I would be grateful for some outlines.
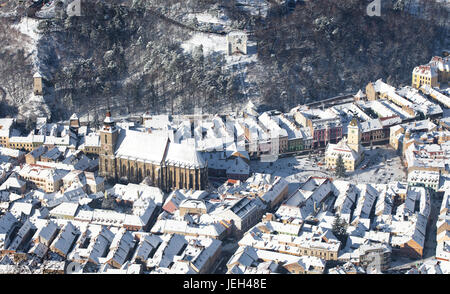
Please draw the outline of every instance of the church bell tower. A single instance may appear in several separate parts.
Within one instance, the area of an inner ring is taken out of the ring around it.
[[[103,177],[111,179],[111,178],[115,179],[117,177],[116,170],[116,166],[114,154],[115,150],[115,146],[118,138],[119,132],[111,115],[110,111],[108,111],[105,118],[104,123],[100,131],[100,140],[101,148],[99,162],[99,175]]]
[[[114,153],[115,144],[116,144],[118,137],[118,130],[115,124],[115,122],[111,115],[110,111],[108,111],[104,120],[104,123],[102,128],[100,131],[100,138],[102,153],[106,155],[113,155]]]

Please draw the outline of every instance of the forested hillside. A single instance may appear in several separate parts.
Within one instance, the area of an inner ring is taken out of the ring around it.
[[[271,108],[286,109],[298,104],[356,91],[368,82],[381,78],[394,85],[410,83],[411,68],[426,61],[448,46],[448,8],[434,1],[421,1],[421,15],[415,15],[406,10],[405,1],[394,1],[392,6],[384,7],[381,17],[368,17],[365,12],[368,1],[351,0],[341,1],[315,0],[288,4],[283,1],[246,0],[132,1],[113,1],[85,0],[83,6],[83,16],[68,16],[64,13],[35,19],[38,34],[34,42],[21,42],[17,36],[30,28],[24,21],[23,6],[9,4],[0,10],[0,38],[3,45],[0,49],[0,91],[1,115],[20,113],[24,115],[51,115],[54,120],[65,119],[74,111],[84,115],[89,114],[91,120],[99,119],[108,106],[117,114],[138,113],[149,110],[155,113],[191,113],[195,107],[200,107],[206,112],[237,110],[250,98]],[[227,57],[222,48],[226,33],[232,30],[245,30],[249,35],[249,57]],[[32,77],[35,71],[40,71],[46,79],[45,94],[42,101],[32,95]]]
[[[402,6],[396,6],[391,9],[383,9],[381,17],[369,17],[365,14],[367,2],[358,0],[340,1],[314,0],[298,7],[291,14],[275,13],[269,18],[268,29],[263,26],[257,26],[258,50],[260,60],[266,76],[261,79],[261,90],[265,101],[269,104],[279,103],[281,96],[282,105],[292,106],[299,103],[308,102],[332,96],[341,92],[356,91],[371,81],[382,78],[390,84],[397,85],[410,83],[412,69],[419,64],[428,62],[433,54],[441,54],[439,49],[448,46],[448,29],[437,24],[439,20],[448,19],[448,11],[430,0],[426,14],[428,18],[420,18],[405,12]]]

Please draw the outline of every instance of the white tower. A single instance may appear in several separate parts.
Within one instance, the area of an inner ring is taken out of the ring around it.
[[[247,55],[247,44],[248,38],[246,33],[244,32],[236,31],[232,31],[227,35],[228,55],[239,54]]]

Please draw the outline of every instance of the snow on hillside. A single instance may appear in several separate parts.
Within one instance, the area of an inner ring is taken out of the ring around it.
[[[192,53],[195,47],[202,45],[203,47],[203,52],[205,56],[214,53],[221,53],[226,54],[227,48],[226,36],[204,33],[195,33],[190,39],[184,42],[181,46],[186,53]]]
[[[241,6],[242,10],[243,10],[249,13],[254,16],[260,15],[265,18],[270,7],[270,3],[268,1],[264,0],[236,0],[237,3]]]
[[[206,12],[202,12],[204,13],[192,13],[187,15],[187,18],[191,20],[195,18],[196,18],[199,23],[207,23],[224,25],[229,25],[232,23],[226,15],[222,13],[215,16],[212,15]]]
[[[51,18],[55,17],[55,11],[56,1],[52,1],[52,2],[45,4],[40,11],[37,12],[36,15],[37,16],[41,18]]]
[[[239,64],[242,66],[250,63],[257,62],[257,51],[256,49],[257,43],[253,41],[248,41],[247,43],[248,47],[247,45],[248,50],[247,55],[238,55],[226,56],[227,66],[227,67],[231,67]]]
[[[38,95],[34,95],[34,93],[30,92],[29,100],[25,103],[20,106],[19,111],[24,117],[34,116],[37,117],[49,117],[51,113],[50,109],[49,108],[45,101],[43,96]]]
[[[33,58],[33,64],[37,70],[38,59],[37,61],[37,45],[39,40],[41,36],[38,31],[38,26],[39,22],[38,20],[26,17],[23,17],[19,23],[12,27],[17,30],[24,35],[24,39],[20,40],[25,50],[26,48],[27,53],[32,54]]]
[[[35,50],[36,46],[37,43],[40,37],[40,35],[37,28],[39,23],[39,21],[35,19],[26,17],[23,17],[20,22],[16,25],[13,25],[13,29],[14,28],[18,30],[23,34],[29,37],[29,39],[27,43],[29,46],[30,51],[31,51]]]
[[[41,63],[38,57],[38,43],[41,37],[41,35],[38,30],[38,26],[39,22],[38,20],[26,17],[23,17],[20,22],[12,27],[17,30],[22,34],[23,38],[19,41],[27,53],[31,55],[32,59],[33,69],[36,72],[41,72],[41,74],[45,74],[40,70]],[[30,92],[28,97],[27,103],[23,103],[19,108],[19,112],[25,117],[32,116],[49,116],[51,112],[43,97],[34,95],[30,87]]]

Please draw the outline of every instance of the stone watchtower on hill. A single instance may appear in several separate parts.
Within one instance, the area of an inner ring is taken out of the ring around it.
[[[233,31],[229,33],[228,33],[227,37],[228,55],[239,54],[247,55],[247,42],[248,38],[246,32]]]
[[[43,95],[43,79],[42,75],[38,72],[36,72],[33,77],[33,91],[34,95]]]
[[[77,115],[75,114],[77,113],[73,113],[73,115],[71,116],[69,120],[69,124],[70,128],[75,129],[73,130],[78,130],[80,127],[80,121]]]

